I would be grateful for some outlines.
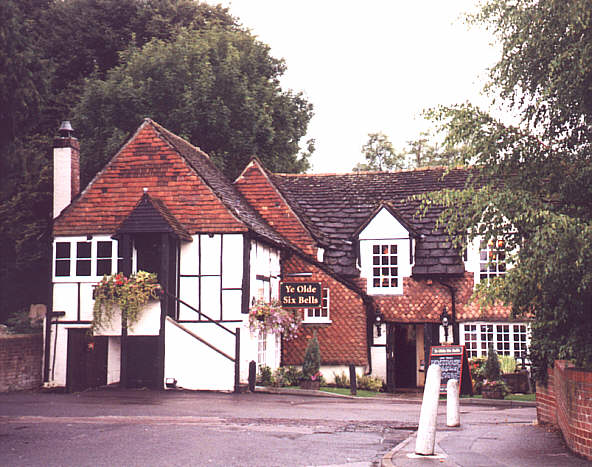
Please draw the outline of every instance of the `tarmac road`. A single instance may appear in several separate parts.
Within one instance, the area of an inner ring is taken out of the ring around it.
[[[377,400],[316,397],[251,393],[236,395],[222,393],[102,389],[75,394],[19,393],[0,394],[0,466],[60,466],[65,465],[88,466],[162,466],[192,465],[201,466],[345,466],[356,467],[380,465],[383,457],[416,430],[420,407],[419,401],[403,401],[391,398]],[[472,433],[493,426],[531,427],[536,416],[534,408],[477,406],[462,405],[461,410],[461,424]],[[445,404],[440,404],[439,426],[445,425]],[[448,438],[443,444],[461,441]]]

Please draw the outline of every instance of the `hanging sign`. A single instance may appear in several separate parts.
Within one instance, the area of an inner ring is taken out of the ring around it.
[[[447,380],[456,379],[459,383],[459,393],[472,395],[472,384],[466,351],[464,346],[432,346],[430,350],[430,364],[437,364],[441,369],[441,375],[440,394],[446,394]]]
[[[294,283],[286,282],[280,282],[280,299],[282,307],[293,308],[316,308],[321,307],[321,283],[315,282],[298,282]]]

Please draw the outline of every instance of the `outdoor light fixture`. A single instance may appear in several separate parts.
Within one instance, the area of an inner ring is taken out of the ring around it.
[[[166,387],[172,389],[172,388],[176,388],[177,382],[178,381],[174,378],[165,378],[165,383]]]
[[[383,317],[379,310],[377,308],[375,315],[375,317],[374,322],[376,327],[377,333],[377,337],[380,337],[381,335],[381,326],[384,318]]]
[[[447,309],[445,306],[441,315],[441,323],[444,328],[445,342],[448,342],[448,327],[450,324],[450,318],[448,314]]]

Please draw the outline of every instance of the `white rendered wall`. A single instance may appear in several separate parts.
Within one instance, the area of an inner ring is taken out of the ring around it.
[[[199,390],[225,390],[230,391],[234,389],[234,363],[201,342],[179,327],[185,325],[177,325],[167,318],[165,340],[166,349],[165,358],[165,378],[173,378],[177,380],[177,386],[188,389]],[[222,349],[231,356],[234,357],[234,351],[228,352],[229,348]]]
[[[69,205],[71,201],[72,169],[71,164],[72,148],[66,147],[64,148],[54,148],[53,153],[54,170],[53,177],[54,182],[53,197],[53,217],[56,218],[65,207]]]
[[[116,383],[120,381],[120,377],[121,353],[120,337],[108,337],[108,352],[107,357],[108,361],[107,366],[107,384],[111,384]]]

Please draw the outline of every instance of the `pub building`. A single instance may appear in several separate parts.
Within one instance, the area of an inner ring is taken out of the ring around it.
[[[68,121],[63,123],[54,142],[53,300],[46,319],[44,377],[46,384],[77,390],[107,384],[235,391],[249,379],[249,362],[271,367],[302,364],[307,341],[316,333],[320,347],[323,377],[329,382],[354,364],[358,373],[382,377],[389,391],[423,387],[430,348],[447,342],[465,346],[468,358],[485,355],[491,342],[499,354],[522,357],[529,343],[527,323],[511,321],[509,309],[501,306],[481,307],[470,299],[476,284],[506,272],[503,243],[477,240],[469,244],[463,257],[436,222],[441,210],[432,205],[422,217],[417,214],[419,203],[412,196],[438,190],[463,188],[469,174],[467,169],[426,168],[397,172],[365,172],[341,174],[277,174],[269,172],[257,158],[252,159],[235,181],[228,180],[214,165],[206,153],[147,118],[89,184],[80,192],[79,144]],[[150,301],[133,327],[127,327],[117,312],[110,323],[91,335],[93,288],[105,274],[124,272],[127,276],[139,270],[157,273],[163,291],[159,300]],[[284,307],[302,315],[298,336],[288,341],[275,334],[249,330],[249,309],[258,301],[282,300]]]

